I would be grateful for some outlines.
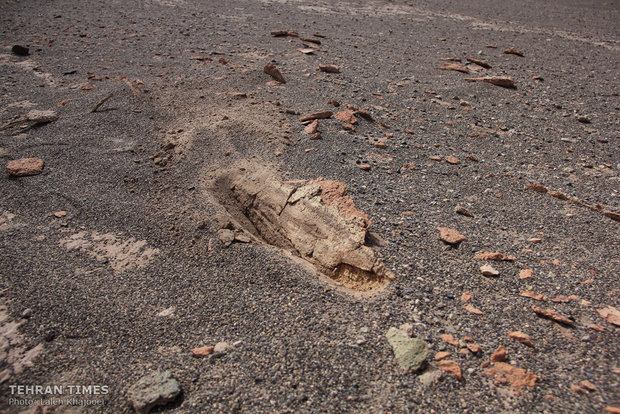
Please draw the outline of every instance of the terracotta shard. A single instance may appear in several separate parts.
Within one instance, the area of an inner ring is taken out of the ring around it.
[[[512,331],[508,333],[508,337],[512,338],[513,339],[530,347],[534,347],[534,344],[530,336],[522,332],[518,331]]]
[[[464,73],[469,73],[469,69],[468,68],[457,63],[449,62],[447,62],[437,69],[441,70],[445,70],[456,71]]]
[[[536,306],[532,306],[532,310],[536,313],[544,317],[551,319],[556,322],[568,325],[573,325],[574,321],[565,316],[558,313],[551,309],[543,309]]]
[[[437,362],[437,365],[444,371],[451,374],[452,376],[458,380],[462,380],[462,372],[460,366],[455,361],[447,360],[441,360]]]
[[[304,128],[304,132],[311,135],[317,133],[318,129],[318,119],[315,119],[314,121],[309,124]]]
[[[506,348],[502,345],[495,351],[493,353],[490,358],[491,363],[492,362],[504,362],[506,359],[507,351],[506,353]]]
[[[546,296],[542,294],[533,291],[527,290],[523,290],[520,292],[520,296],[531,298],[540,301],[544,301],[546,300]]]
[[[473,58],[467,58],[467,62],[468,61],[484,68],[488,68],[487,69],[491,68],[491,65],[481,60]]]
[[[467,240],[465,236],[461,234],[457,231],[453,229],[445,227],[440,227],[436,229],[440,232],[440,239],[444,242],[450,244],[455,245]]]
[[[304,122],[319,119],[324,119],[332,117],[333,113],[334,112],[328,111],[324,111],[322,112],[318,112],[310,114],[304,116],[299,119],[300,122]]]
[[[464,309],[469,312],[478,315],[483,315],[484,313],[480,310],[476,308],[469,304],[467,304],[463,306]]]
[[[264,72],[272,77],[277,81],[281,83],[286,83],[286,82],[280,71],[278,70],[276,66],[270,63],[269,63],[264,66]]]

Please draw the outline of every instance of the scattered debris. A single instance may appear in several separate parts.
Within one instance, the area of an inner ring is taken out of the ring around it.
[[[456,71],[464,73],[469,73],[469,69],[468,68],[457,63],[447,62],[437,69],[442,70],[447,70]]]
[[[19,45],[13,45],[11,49],[12,53],[19,56],[28,56],[29,54],[29,49],[30,48]]]
[[[455,361],[449,360],[442,360],[437,362],[437,365],[444,371],[450,374],[455,378],[458,380],[462,380],[462,372],[460,366]]]
[[[444,242],[451,245],[457,245],[462,242],[468,240],[465,236],[461,234],[457,231],[453,229],[445,227],[440,227],[436,229],[440,232],[440,239]]]
[[[512,331],[508,333],[508,337],[512,338],[513,339],[530,347],[534,347],[534,344],[529,335],[519,331]]]
[[[504,384],[509,384],[512,391],[514,391],[517,395],[521,393],[524,387],[528,387],[533,388],[539,379],[538,376],[521,368],[519,368],[504,362],[494,362],[491,368],[485,371],[485,375],[492,377],[495,385]]]
[[[386,334],[388,341],[392,348],[396,359],[401,368],[408,372],[411,371],[416,371],[423,367],[424,364],[428,355],[428,343],[416,338],[411,338],[403,331],[394,327],[391,327]]]
[[[11,176],[18,177],[27,176],[31,176],[41,174],[43,170],[45,165],[44,160],[37,158],[21,158],[23,159],[12,160],[8,161],[5,168],[6,172]]]
[[[504,54],[513,54],[522,57],[524,56],[524,53],[521,51],[517,49],[512,48],[508,48],[504,50]]]
[[[502,87],[516,89],[516,86],[512,78],[508,77],[496,76],[486,76],[488,77],[465,78],[466,81],[473,82],[485,82]]]
[[[154,407],[167,404],[175,400],[181,391],[178,381],[172,375],[171,371],[158,371],[147,375],[143,377],[128,390],[127,395],[130,403],[138,414],[148,414]]]
[[[468,61],[482,67],[487,69],[491,68],[491,65],[481,60],[473,58],[467,58],[467,62]]]
[[[546,301],[546,296],[542,294],[533,291],[527,290],[524,290],[520,291],[520,296],[531,298],[540,301]]]
[[[299,37],[298,32],[290,30],[279,30],[277,31],[273,31],[271,32],[271,36],[276,37],[284,37],[288,36],[293,37]]]
[[[319,119],[326,119],[332,117],[333,113],[334,112],[328,111],[324,111],[322,112],[318,112],[307,115],[304,116],[299,119],[300,122],[304,122]]]
[[[573,325],[574,321],[565,316],[558,313],[550,309],[543,309],[536,306],[532,306],[532,310],[536,313],[542,316],[553,320],[559,323],[569,325]]]
[[[264,66],[264,72],[272,77],[278,82],[283,84],[286,83],[285,79],[275,65],[269,63]]]
[[[608,305],[608,306],[602,309],[597,309],[597,313],[608,322],[615,325],[620,326],[620,311],[618,310],[614,307]]]
[[[214,347],[212,346],[202,346],[204,347],[195,348],[191,350],[191,352],[193,356],[198,358],[203,357],[210,355],[214,352]]]
[[[512,256],[508,256],[501,253],[497,252],[479,251],[475,256],[474,259],[484,260],[507,261],[512,261],[516,260],[516,257]]]
[[[318,64],[317,70],[328,73],[340,73],[340,67],[334,65],[320,64],[319,66]]]
[[[498,271],[490,265],[486,264],[480,267],[480,271],[482,275],[487,276],[493,277],[497,276],[501,273]]]

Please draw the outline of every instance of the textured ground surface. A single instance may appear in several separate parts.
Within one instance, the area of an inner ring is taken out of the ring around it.
[[[620,8],[617,2],[528,2],[280,1],[4,1],[0,2],[0,123],[4,126],[33,109],[57,111],[58,120],[29,128],[27,121],[0,131],[0,164],[20,158],[43,158],[44,174],[15,178],[1,172],[0,191],[0,411],[19,412],[27,408],[9,404],[11,384],[96,384],[110,387],[103,407],[82,412],[131,412],[126,390],[147,373],[170,369],[184,393],[164,410],[176,412],[601,412],[606,406],[620,407],[620,352],[617,327],[596,310],[619,306],[620,224],[602,211],[620,212],[619,88]],[[227,213],[212,185],[219,171],[249,167],[272,171],[279,180],[337,180],[346,183],[357,208],[371,218],[375,249],[398,278],[373,297],[354,296],[316,276],[308,267],[267,244],[238,242],[224,246],[217,216]],[[427,373],[444,372],[431,386],[401,369],[384,334],[405,323],[430,346]],[[353,132],[335,118],[318,120],[321,139],[311,140],[298,118],[319,111],[342,111],[347,104],[368,111],[375,123],[360,116]],[[189,350],[223,341],[237,345],[220,359],[193,358]],[[292,30],[321,41],[320,50],[305,55],[300,37],[271,37],[273,30]],[[515,260],[488,262],[500,275],[486,278],[479,270],[486,261],[474,258],[480,251],[499,252]],[[501,370],[518,367],[538,377],[533,387],[515,388],[514,380],[531,381],[529,373],[503,384]],[[511,76],[517,89],[464,81],[466,77]],[[456,247],[441,242],[438,227],[452,228],[468,238]],[[509,365],[482,366],[500,345],[505,345]],[[459,58],[471,73],[438,70],[445,58]],[[271,61],[288,83],[274,86],[262,67]],[[569,317],[568,325],[535,314],[532,305]],[[533,348],[507,335],[514,330],[529,335]],[[318,63],[340,66],[340,73],[317,72]],[[30,47],[29,57],[10,53],[14,44]],[[467,61],[468,56],[490,64],[490,70]],[[433,362],[436,352],[451,352],[443,362]],[[91,114],[94,105],[112,92],[113,96]],[[558,194],[533,191],[532,182]],[[451,374],[457,363],[463,373],[460,381]],[[503,53],[508,47],[522,51],[524,56]],[[73,412],[81,409],[59,407],[54,412]]]

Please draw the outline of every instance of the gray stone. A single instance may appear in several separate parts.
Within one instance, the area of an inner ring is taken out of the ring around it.
[[[428,355],[428,344],[425,342],[417,338],[409,338],[407,334],[401,330],[393,327],[388,330],[386,336],[393,349],[394,354],[399,365],[406,371],[415,371],[420,369],[423,365]]]
[[[434,386],[441,378],[442,376],[442,371],[437,369],[433,369],[424,373],[418,377],[419,381],[426,387]]]
[[[229,343],[225,342],[218,342],[214,347],[214,353],[223,354],[229,352],[233,348]]]
[[[164,405],[175,400],[175,399],[181,392],[179,384],[177,380],[173,378],[170,370],[164,371],[157,371],[147,375],[142,378],[130,388],[127,394],[130,403],[136,412],[142,414],[148,414],[153,407],[160,405]]]
[[[233,231],[228,229],[222,229],[218,231],[218,237],[223,244],[227,247],[230,246],[235,239],[235,235]]]

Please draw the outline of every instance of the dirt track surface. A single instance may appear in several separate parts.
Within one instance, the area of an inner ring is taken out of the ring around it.
[[[620,251],[620,203],[619,92],[620,9],[617,2],[450,2],[201,1],[147,0],[139,2],[3,1],[0,5],[0,125],[0,160],[3,168],[11,159],[40,158],[46,162],[41,175],[0,178],[0,411],[52,412],[10,404],[11,385],[106,385],[103,408],[57,407],[53,412],[132,412],[126,390],[147,373],[170,369],[183,393],[162,412],[600,412],[606,407],[620,407],[620,350],[618,342]],[[297,256],[220,219],[240,213],[222,201],[218,180],[223,170],[268,173],[278,182],[324,179],[344,182],[356,208],[372,220],[366,240],[397,279],[371,295],[358,295],[319,273]],[[409,323],[411,334],[429,343],[427,367],[419,372],[403,372],[385,335],[389,328]],[[332,117],[317,121],[321,138],[311,140],[299,118],[320,111],[356,112],[356,125]],[[220,358],[194,358],[189,350],[223,341],[236,345]],[[35,126],[24,116],[31,110],[55,110],[59,119]],[[511,77],[517,89],[464,80],[490,76]],[[456,246],[440,241],[438,227],[456,230],[467,238]],[[287,82],[279,85],[262,68],[273,62]],[[475,256],[483,251],[512,256],[513,260],[482,260]],[[488,359],[503,344],[509,366]],[[437,69],[448,62],[464,66],[470,73]],[[539,313],[549,309],[566,318],[562,324]],[[318,64],[338,65],[340,73],[316,71]],[[11,53],[13,44],[29,47],[28,57]],[[500,274],[484,277],[480,269],[488,263]],[[501,376],[515,367],[525,370],[516,379]],[[275,30],[297,31],[299,37],[270,35]],[[429,386],[419,380],[425,373],[435,378]],[[452,354],[436,363],[437,352]],[[462,378],[456,380],[454,365],[461,368]],[[489,70],[466,58],[490,64]],[[94,113],[90,109],[111,93]]]

